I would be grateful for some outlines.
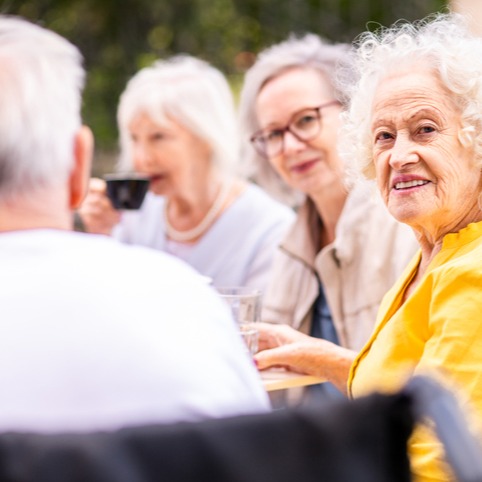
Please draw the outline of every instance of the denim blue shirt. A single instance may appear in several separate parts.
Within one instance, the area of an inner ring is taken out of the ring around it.
[[[327,303],[323,287],[319,281],[319,294],[314,306],[312,323],[311,328],[310,335],[317,338],[321,338],[339,345],[338,337],[335,328],[329,307]],[[323,400],[342,397],[342,395],[336,387],[330,383],[324,383],[307,387],[307,403],[311,404],[323,402]]]

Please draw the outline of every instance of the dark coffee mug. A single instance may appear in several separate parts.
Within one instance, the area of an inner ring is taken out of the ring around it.
[[[149,187],[150,177],[130,173],[128,174],[116,173],[114,174],[107,174],[102,177],[106,181],[107,187],[107,195],[115,209],[122,210],[132,210],[139,209],[142,204]]]

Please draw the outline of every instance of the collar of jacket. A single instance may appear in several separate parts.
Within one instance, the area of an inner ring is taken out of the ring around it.
[[[357,183],[349,193],[339,219],[336,229],[336,236],[334,242],[324,247],[322,251],[330,251],[335,261],[339,266],[349,264],[356,254],[356,247],[360,246],[359,237],[365,234],[367,220],[372,213],[373,208],[381,201],[376,199],[378,195],[372,182],[362,181]],[[306,198],[305,202],[300,206],[296,220],[285,239],[281,244],[280,248],[313,269],[315,265],[315,259],[320,252],[319,243],[322,222],[311,198]]]

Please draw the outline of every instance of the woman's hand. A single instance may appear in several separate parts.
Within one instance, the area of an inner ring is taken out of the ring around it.
[[[106,184],[104,180],[97,178],[92,178],[89,183],[89,188],[86,197],[77,212],[81,218],[87,232],[98,234],[105,234],[110,235],[114,226],[120,221],[120,213],[113,208],[111,203],[106,194]]]
[[[350,367],[355,357],[356,353],[325,340],[312,337],[301,333],[286,325],[281,325],[262,323],[258,323],[259,337],[259,351],[254,357],[257,367],[261,370],[273,367],[283,367],[292,371],[319,377],[336,385],[342,392],[346,394],[346,385]]]
[[[287,325],[282,324],[256,323],[259,333],[258,352],[255,356],[257,367],[261,370],[272,367],[283,367],[295,372],[317,376],[319,376],[320,369],[317,357],[323,350],[323,346],[319,342],[327,343],[326,341],[317,339],[304,334]]]
[[[272,367],[282,367],[297,372],[308,373],[302,369],[301,363],[297,363],[297,352],[299,344],[309,343],[312,338],[298,331],[287,325],[281,324],[255,323],[259,333],[258,346],[259,353],[255,355],[255,362],[260,370]]]
[[[278,324],[264,323],[256,323],[256,327],[259,333],[258,347],[260,351],[277,347],[299,341],[312,339],[310,337],[300,332],[285,324]]]

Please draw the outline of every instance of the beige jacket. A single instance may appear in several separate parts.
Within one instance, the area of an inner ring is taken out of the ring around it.
[[[271,274],[271,280],[263,298],[263,321],[288,324],[305,333],[310,332],[314,304],[319,294],[318,279],[322,282],[340,344],[354,350],[360,350],[371,333],[381,299],[398,277],[418,248],[414,234],[408,226],[398,223],[388,212],[371,184],[362,183],[353,189],[348,196],[336,229],[336,240],[318,252],[321,222],[313,203],[309,198],[300,209],[295,223],[282,242],[275,258]]]

